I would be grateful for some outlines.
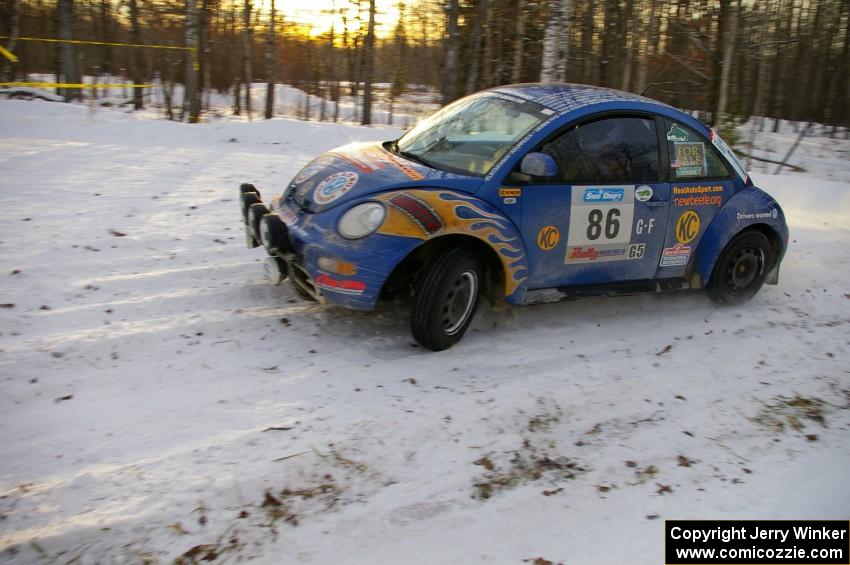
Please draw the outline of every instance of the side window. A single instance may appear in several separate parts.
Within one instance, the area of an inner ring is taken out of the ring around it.
[[[703,137],[690,128],[665,118],[665,137],[667,142],[670,161],[671,181],[692,181],[729,178],[730,172],[715,148]]]
[[[553,157],[558,166],[558,174],[553,180],[569,184],[579,183],[630,182],[650,182],[660,180],[658,145],[654,120],[640,117],[613,117],[580,124],[543,145],[542,151]]]

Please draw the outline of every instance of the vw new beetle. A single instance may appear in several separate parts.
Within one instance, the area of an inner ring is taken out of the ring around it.
[[[269,255],[264,268],[274,284],[289,278],[302,297],[351,309],[372,310],[379,299],[412,292],[412,334],[423,347],[441,351],[457,342],[469,326],[481,296],[515,305],[531,301],[539,291],[555,289],[566,295],[705,288],[716,302],[731,304],[748,301],[765,283],[776,284],[789,232],[779,203],[754,185],[737,158],[716,132],[687,114],[659,102],[625,92],[581,85],[525,84],[493,88],[456,101],[421,122],[397,140],[380,143],[353,143],[325,153],[305,166],[280,195],[264,203],[258,190],[248,183],[240,186],[240,202],[248,247],[263,246]]]

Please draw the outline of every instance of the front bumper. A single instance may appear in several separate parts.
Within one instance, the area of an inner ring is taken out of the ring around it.
[[[338,217],[344,210],[332,210],[316,214],[305,213],[290,201],[274,201],[271,205],[272,211],[253,203],[243,216],[246,239],[253,248],[255,243],[264,247],[273,263],[267,263],[265,269],[270,282],[278,284],[287,277],[304,292],[318,301],[346,308],[361,310],[374,310],[384,284],[396,265],[418,244],[418,240],[373,234],[361,240],[349,241],[338,235],[335,228]],[[343,272],[331,270],[328,265],[349,265]]]

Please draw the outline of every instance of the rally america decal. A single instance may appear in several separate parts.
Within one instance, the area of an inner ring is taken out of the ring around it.
[[[635,190],[634,184],[623,186],[573,186],[569,229],[566,252],[564,263],[569,264],[637,259],[643,257],[643,249],[631,246],[633,229]]]
[[[357,173],[349,171],[345,171],[332,174],[320,182],[313,194],[313,199],[316,204],[321,205],[326,205],[340,198],[353,188],[356,184],[359,178]]]

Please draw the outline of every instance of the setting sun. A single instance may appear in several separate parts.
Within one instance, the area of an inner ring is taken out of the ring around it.
[[[363,1],[359,15],[356,6],[346,0],[276,0],[276,10],[288,20],[309,27],[311,36],[317,36],[326,33],[333,26],[337,32],[341,32],[343,28],[343,20],[346,20],[349,31],[357,29],[361,24],[365,26],[368,21],[368,2]],[[377,36],[385,36],[391,33],[399,17],[398,0],[377,0],[376,30]],[[262,0],[263,9],[267,10],[271,0]]]

